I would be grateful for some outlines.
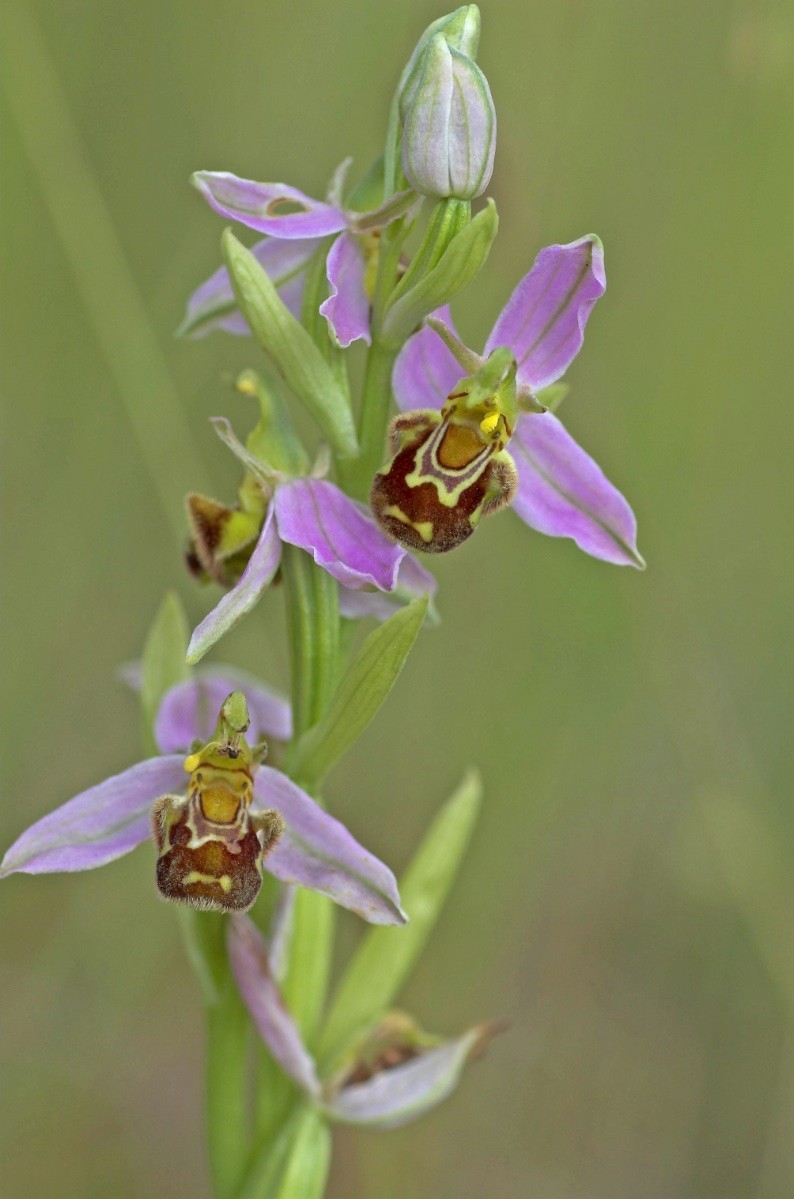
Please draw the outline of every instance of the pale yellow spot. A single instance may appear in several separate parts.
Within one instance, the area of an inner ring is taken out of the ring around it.
[[[480,429],[487,435],[493,433],[497,426],[499,421],[499,411],[488,414],[480,423]]]
[[[195,753],[190,755],[185,759],[184,766],[184,770],[188,773],[193,773],[201,763],[202,757],[201,753]]]
[[[184,885],[189,886],[193,884],[200,883],[211,885],[218,885],[225,894],[229,894],[233,885],[233,881],[230,876],[224,875],[217,877],[197,871],[191,871],[184,877]]]
[[[249,373],[242,373],[236,381],[236,387],[239,393],[248,396],[256,396],[256,384],[254,379]]]
[[[383,515],[392,517],[399,520],[416,531],[423,541],[428,543],[432,540],[434,529],[433,522],[417,522],[413,521],[396,505],[392,505],[384,509]]]

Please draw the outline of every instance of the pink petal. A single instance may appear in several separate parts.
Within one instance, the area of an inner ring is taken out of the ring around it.
[[[150,829],[150,811],[155,798],[182,788],[185,781],[182,754],[148,759],[86,790],[39,820],[24,832],[7,852],[0,868],[0,877],[18,871],[29,873],[75,871],[102,866],[129,852],[148,838]]]
[[[281,548],[277,531],[273,505],[271,503],[260,537],[243,574],[234,588],[225,594],[216,606],[195,629],[188,648],[187,661],[194,664],[254,606],[274,576],[280,564]]]
[[[445,399],[465,373],[447,346],[431,328],[425,326],[411,336],[400,351],[396,360],[392,378],[393,390],[397,406],[404,411],[421,408],[441,407]],[[444,306],[431,314],[444,322],[454,333],[454,327],[449,306]]]
[[[241,336],[251,334],[247,322],[237,308],[227,269],[222,266],[192,294],[188,302],[186,316],[177,334],[194,338],[204,337],[217,328]],[[266,238],[252,246],[252,252],[280,292],[282,300],[296,318],[300,318],[302,296],[305,278],[304,269],[309,258],[320,244],[320,239],[289,241]]]
[[[245,916],[233,916],[229,922],[227,939],[230,962],[238,989],[259,1034],[282,1069],[309,1095],[318,1097],[320,1090],[314,1060],[304,1045],[298,1028],[269,969],[267,950],[264,940],[251,920]]]
[[[466,1062],[485,1035],[483,1028],[475,1027],[459,1038],[437,1047],[425,1050],[404,1064],[382,1071],[363,1083],[344,1087],[326,1107],[329,1115],[342,1122],[385,1129],[400,1127],[423,1114],[449,1096],[458,1084]]]
[[[339,345],[346,348],[355,340],[362,340],[369,345],[371,341],[369,325],[370,317],[370,303],[364,287],[365,255],[360,239],[349,233],[344,233],[336,239],[329,252],[326,267],[331,293],[318,310],[327,320]]]
[[[247,737],[252,744],[264,737],[287,741],[292,737],[291,709],[287,700],[246,673],[230,667],[221,667],[201,672],[192,678],[175,685],[164,696],[156,717],[154,733],[158,748],[164,753],[188,750],[193,740],[209,741],[215,728],[221,706],[232,690],[241,690],[246,696],[251,722]]]
[[[518,362],[518,384],[537,390],[554,382],[563,375],[583,345],[585,325],[596,300],[605,293],[606,285],[602,244],[594,234],[565,245],[553,245],[541,250],[531,271],[520,281],[497,320],[485,348],[485,356],[500,345],[511,348]]]
[[[644,567],[644,561],[636,548],[636,519],[627,501],[606,477],[598,465],[575,441],[551,412],[521,416],[509,448],[519,472],[518,492],[511,506],[529,526],[548,535],[572,538],[581,549],[595,557],[617,564]]]
[[[286,239],[318,238],[343,230],[347,223],[346,215],[334,206],[314,200],[300,191],[282,183],[261,183],[243,179],[231,173],[199,171],[192,176],[192,181],[213,209],[221,215],[275,238]],[[295,206],[297,211],[282,211]]]
[[[301,478],[278,487],[275,498],[279,534],[283,541],[298,546],[311,554],[316,562],[346,587],[357,588],[372,585],[388,592],[394,588],[405,551],[385,537],[364,507],[355,503],[333,484],[324,480]]]
[[[344,618],[355,619],[371,616],[383,622],[401,607],[415,598],[427,594],[432,596],[437,588],[437,579],[408,552],[400,563],[395,591],[391,592],[356,590],[340,587],[339,592],[340,613]]]
[[[317,891],[357,913],[364,919],[377,924],[401,924],[406,920],[400,906],[396,881],[391,870],[359,844],[345,827],[326,812],[283,773],[263,765],[256,773],[254,787],[257,804],[263,808],[276,808],[286,820],[286,828],[278,843],[265,859],[265,868],[282,882],[297,883]]]

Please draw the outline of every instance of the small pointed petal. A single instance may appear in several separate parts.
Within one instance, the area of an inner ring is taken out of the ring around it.
[[[74,871],[102,866],[129,852],[149,837],[151,805],[158,796],[181,789],[185,781],[182,754],[148,759],[78,795],[28,828],[9,849],[0,868],[0,877],[19,871],[27,873]]]
[[[372,586],[388,592],[394,588],[405,551],[386,538],[364,507],[355,503],[333,484],[325,480],[302,478],[279,487],[275,496],[279,535],[285,541],[309,552],[316,563],[327,571],[344,586],[352,588]]]
[[[508,346],[515,354],[518,364],[517,380],[519,385],[538,390],[556,381],[563,375],[583,345],[585,325],[596,301],[604,294],[606,287],[602,244],[594,234],[568,244],[548,246],[539,253],[532,269],[518,284],[497,320],[485,348],[485,356],[498,346]]]
[[[304,1045],[297,1025],[287,1007],[269,968],[267,950],[264,940],[252,921],[247,916],[234,916],[229,920],[228,941],[229,959],[238,989],[257,1031],[282,1069],[310,1096],[317,1097],[321,1091],[314,1060]]]
[[[397,356],[392,378],[393,391],[398,408],[404,411],[442,406],[447,396],[464,374],[452,353],[435,331],[424,325],[420,330],[409,338]],[[442,321],[454,334],[454,327],[449,306],[443,306],[432,315]]]
[[[234,588],[225,594],[216,606],[195,629],[188,648],[187,659],[188,663],[195,663],[254,606],[274,576],[280,564],[281,550],[273,508],[271,504],[257,545],[242,576]]]
[[[194,292],[188,301],[186,316],[177,334],[194,338],[202,337],[217,329],[239,335],[250,335],[250,328],[237,307],[227,268],[221,267]],[[251,252],[273,281],[286,305],[296,318],[300,319],[304,279],[304,269],[309,258],[320,244],[320,239],[285,241],[272,238],[265,238],[253,246]]]
[[[251,723],[247,735],[250,743],[266,738],[287,741],[292,737],[292,722],[290,705],[286,699],[251,676],[230,667],[220,667],[199,674],[171,688],[164,697],[157,714],[154,730],[156,742],[162,753],[187,752],[193,740],[208,741],[212,736],[222,704],[232,691],[241,690],[246,696]]]
[[[383,228],[406,215],[411,221],[415,216],[423,201],[423,197],[410,190],[405,190],[392,196],[384,203],[378,207],[367,212],[358,213],[354,212],[348,214],[350,227],[357,233],[364,233]]]
[[[326,200],[332,206],[338,209],[342,209],[347,187],[348,176],[353,163],[353,158],[349,156],[340,162],[333,172],[327,191]]]
[[[406,554],[399,566],[396,586],[393,592],[387,593],[362,589],[356,590],[340,587],[339,592],[340,615],[349,619],[355,619],[371,616],[380,621],[385,621],[401,607],[415,599],[425,595],[433,596],[437,588],[437,579],[417,561],[410,552]]]
[[[192,176],[192,181],[213,209],[221,215],[275,238],[284,239],[302,239],[322,237],[343,230],[347,223],[345,214],[334,206],[314,200],[300,191],[282,183],[261,183],[243,179],[231,173],[199,171]]]
[[[511,507],[529,526],[548,535],[572,538],[581,549],[595,557],[617,564],[644,568],[645,563],[636,546],[636,520],[628,503],[595,462],[576,442],[552,412],[539,415],[524,415],[519,420],[509,448],[519,473],[519,486]]]
[[[461,1037],[438,1047],[426,1050],[404,1064],[380,1072],[366,1082],[345,1087],[325,1108],[329,1115],[342,1122],[384,1129],[399,1127],[422,1115],[447,1097],[457,1085],[467,1060],[489,1034],[487,1027],[479,1026],[471,1029]]]
[[[365,260],[364,251],[360,241],[353,234],[345,233],[335,240],[329,252],[326,267],[331,293],[321,305],[319,311],[326,319],[340,347],[347,348],[354,340],[363,340],[368,346],[371,342],[369,325],[370,319],[370,303],[364,287]]]
[[[329,815],[283,773],[263,765],[256,773],[254,788],[257,804],[264,808],[276,808],[284,817],[286,828],[278,843],[265,860],[265,868],[282,882],[296,883],[320,892],[374,924],[398,924],[406,922],[400,906],[396,881],[391,870],[359,844],[342,824]]]

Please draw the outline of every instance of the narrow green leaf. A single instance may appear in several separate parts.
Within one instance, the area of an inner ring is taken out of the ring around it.
[[[297,743],[291,762],[292,776],[308,787],[315,787],[350,747],[370,722],[386,698],[399,675],[426,615],[428,600],[424,597],[413,601],[390,617],[369,634],[338,687],[326,713]]]
[[[146,729],[150,734],[162,698],[170,688],[188,677],[188,669],[185,660],[190,631],[182,604],[175,592],[168,592],[164,599],[147,636],[142,658],[141,702]]]
[[[331,1157],[331,1132],[324,1118],[313,1108],[301,1106],[292,1116],[274,1142],[267,1143],[255,1161],[237,1199],[321,1199],[325,1191]]]
[[[385,346],[396,348],[402,344],[425,316],[450,300],[461,291],[476,277],[487,258],[498,228],[498,218],[494,202],[489,199],[486,205],[450,242],[439,261],[427,274],[399,296],[387,309],[380,338]]]
[[[271,359],[286,382],[311,413],[336,452],[342,457],[353,457],[357,451],[355,428],[350,404],[330,366],[311,337],[282,302],[272,281],[251,252],[227,228],[222,237],[222,250],[237,301],[257,341]]]
[[[292,920],[292,930],[289,945],[289,963],[282,990],[287,1005],[298,1025],[305,1043],[310,1045],[314,1039],[326,999],[330,973],[336,910],[332,901],[320,894],[299,886],[296,892]]]
[[[476,772],[470,771],[436,817],[400,883],[401,900],[409,918],[408,926],[398,928],[375,928],[368,932],[340,981],[321,1041],[320,1055],[326,1064],[386,1013],[419,957],[437,920],[470,840],[481,803],[482,791],[480,778]]]

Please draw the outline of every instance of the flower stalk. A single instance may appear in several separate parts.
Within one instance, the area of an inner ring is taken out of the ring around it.
[[[482,798],[479,777],[471,771],[434,821],[398,886],[393,872],[328,811],[318,792],[386,701],[425,625],[437,621],[435,577],[417,557],[457,549],[486,516],[510,504],[526,524],[608,562],[642,567],[631,507],[553,413],[569,387],[562,378],[582,347],[586,324],[606,285],[601,242],[593,235],[544,248],[509,298],[480,354],[458,337],[448,304],[485,266],[499,223],[493,200],[484,199],[494,160],[496,122],[490,88],[476,61],[481,28],[478,6],[466,4],[429,25],[401,76],[391,105],[384,149],[369,172],[348,188],[349,159],[336,170],[323,201],[288,185],[244,179],[227,171],[197,171],[192,183],[213,211],[261,236],[249,249],[228,227],[222,235],[223,264],[191,295],[181,332],[193,338],[217,331],[252,339],[267,361],[263,374],[246,366],[236,377],[235,394],[258,402],[257,423],[244,434],[224,415],[211,421],[242,475],[231,503],[190,493],[187,562],[196,581],[223,589],[191,635],[178,597],[168,595],[151,629],[141,663],[125,671],[141,702],[147,758],[91,786],[25,830],[5,854],[0,875],[100,868],[149,840],[161,896],[180,904],[182,933],[206,1008],[206,1141],[215,1199],[321,1199],[326,1187],[334,1122],[388,1130],[417,1118],[449,1095],[496,1029],[479,1023],[450,1038],[428,1033],[393,1004],[433,930],[470,841]],[[277,582],[284,597],[289,657],[290,700],[243,670],[202,661]],[[330,994],[337,904],[372,924]],[[367,347],[359,405],[353,402],[347,350],[359,340]],[[296,434],[294,403],[315,422],[315,442]],[[377,622],[363,637],[357,621]]]

